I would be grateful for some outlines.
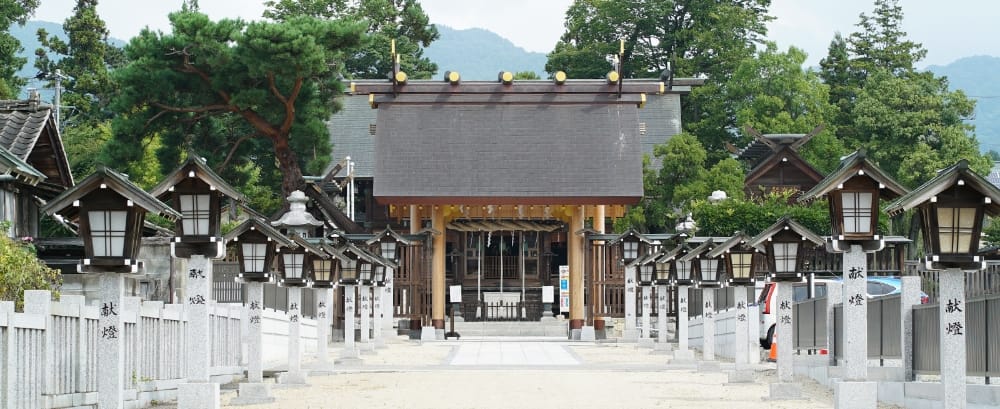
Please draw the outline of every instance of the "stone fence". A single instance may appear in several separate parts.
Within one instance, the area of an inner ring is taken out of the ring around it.
[[[126,407],[146,407],[154,401],[175,400],[178,384],[185,381],[185,352],[197,348],[211,348],[211,374],[214,381],[224,383],[243,376],[245,366],[243,340],[245,321],[242,305],[210,304],[210,345],[185,345],[186,316],[183,305],[158,302],[143,302],[137,297],[125,297],[125,304],[105,312],[120,315],[124,324],[121,332],[99,328],[100,305],[85,305],[85,297],[65,295],[57,302],[52,302],[49,291],[26,291],[24,313],[16,313],[12,302],[0,302],[0,409],[63,408],[96,405],[98,401],[97,384],[101,376],[113,376],[113,370],[98,363],[97,344],[100,337],[122,337],[125,343],[124,374]],[[269,326],[280,327],[275,321],[287,321],[282,313],[266,314]]]

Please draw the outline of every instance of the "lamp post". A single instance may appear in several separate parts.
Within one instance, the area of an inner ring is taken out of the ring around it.
[[[297,245],[281,252],[279,259],[280,271],[281,275],[277,285],[287,288],[288,342],[288,371],[280,374],[278,378],[278,383],[289,385],[306,385],[306,373],[302,371],[301,358],[301,290],[310,284],[309,278],[312,274],[314,260],[328,257],[322,248],[315,246],[298,234],[292,234],[291,239]]]
[[[667,256],[674,251],[666,252],[662,250],[656,256],[653,261],[654,269],[653,283],[656,287],[657,293],[656,299],[658,311],[658,338],[652,353],[657,354],[665,354],[671,351],[671,347],[667,338],[668,313],[668,295],[670,280],[670,267],[672,258]]]
[[[314,370],[310,373],[328,373],[334,364],[329,360],[328,351],[329,334],[332,326],[332,316],[331,309],[333,301],[333,289],[340,275],[341,262],[344,258],[337,250],[326,244],[325,240],[319,244],[325,256],[317,255],[311,258],[312,267],[311,272],[311,286],[314,292],[316,305],[317,331],[317,360]]]
[[[900,197],[887,206],[886,211],[891,217],[916,207],[923,231],[925,256],[924,267],[929,270],[939,270],[939,316],[941,381],[943,385],[943,407],[965,407],[967,403],[966,378],[967,361],[966,350],[966,321],[965,276],[963,270],[979,270],[985,267],[985,262],[978,253],[983,217],[1000,215],[1000,190],[970,169],[967,161],[963,160],[939,172],[937,176],[918,188]]]
[[[753,371],[747,370],[750,363],[750,354],[759,352],[756,347],[751,347],[751,342],[757,338],[749,336],[751,323],[756,327],[756,321],[749,312],[747,288],[753,286],[753,277],[755,273],[753,266],[754,250],[745,244],[750,239],[741,232],[737,233],[709,252],[708,257],[721,257],[728,276],[728,285],[734,287],[736,316],[735,321],[735,332],[734,371],[729,373],[729,383],[736,383],[753,382]]]
[[[374,353],[374,345],[371,341],[372,317],[373,308],[372,295],[372,291],[374,284],[374,275],[375,265],[372,260],[366,259],[365,261],[358,264],[359,292],[360,297],[358,310],[360,315],[360,350],[362,354],[370,354]]]
[[[765,251],[770,272],[769,279],[774,283],[776,290],[777,319],[775,333],[780,344],[786,345],[778,349],[778,381],[770,385],[770,399],[798,399],[801,395],[801,385],[792,382],[793,377],[791,340],[793,339],[793,310],[792,283],[803,281],[800,267],[804,264],[807,247],[818,246],[825,242],[822,238],[788,217],[783,217],[774,224],[750,240],[749,245]]]
[[[374,265],[374,284],[375,284],[373,296],[373,336],[374,346],[377,350],[386,348],[385,342],[382,335],[383,325],[383,299],[384,289],[388,280],[388,271],[390,271],[389,260],[381,259],[378,264]]]
[[[647,248],[651,241],[635,230],[629,230],[607,244],[614,246],[620,244],[621,252],[620,265],[624,267],[625,283],[625,327],[621,339],[626,342],[637,342],[640,336],[637,326],[636,310],[638,275],[639,264],[634,262],[640,257],[646,254]]]
[[[884,246],[884,238],[878,234],[879,206],[880,198],[892,199],[906,193],[905,189],[868,160],[864,151],[857,151],[843,159],[839,168],[821,181],[812,189],[798,198],[799,202],[808,202],[826,195],[829,204],[832,236],[827,242],[827,252],[843,253],[842,301],[843,311],[842,331],[853,336],[844,338],[842,354],[845,360],[843,379],[835,388],[835,401],[837,407],[852,407],[873,408],[877,407],[877,382],[867,382],[868,341],[867,336],[867,253],[879,252]]]
[[[655,275],[655,259],[656,254],[649,254],[638,261],[638,283],[641,288],[642,304],[642,314],[641,318],[642,334],[638,341],[640,347],[654,348],[654,341],[651,337],[651,324],[652,294],[652,288]]]
[[[213,264],[210,260],[225,257],[224,241],[221,232],[221,201],[226,196],[234,202],[245,202],[246,198],[213,172],[197,154],[189,152],[187,160],[149,192],[160,200],[170,201],[173,208],[183,216],[175,224],[175,236],[171,244],[172,257],[188,259],[187,274],[183,274],[186,323],[186,345],[195,346],[185,351],[187,382],[178,385],[178,408],[206,407],[219,407],[219,384],[210,382],[211,351],[206,346],[210,343],[209,306],[212,297]]]
[[[402,251],[405,247],[418,243],[396,232],[389,226],[383,231],[377,234],[366,243],[371,246],[377,245],[381,258],[389,262],[386,268],[382,289],[380,305],[382,305],[382,330],[391,331],[395,322],[394,294],[395,272],[399,269]],[[382,341],[379,337],[376,341],[377,348]]]
[[[141,242],[141,229],[147,212],[161,215],[171,220],[179,219],[182,215],[130,182],[125,176],[100,166],[96,171],[74,187],[65,191],[42,207],[41,211],[59,218],[75,220],[79,223],[79,233],[84,242],[85,257],[78,266],[79,273],[100,273],[100,311],[97,346],[98,374],[98,408],[122,408],[124,403],[124,323],[120,314],[124,300],[124,274],[139,273],[140,263],[137,259]]]
[[[691,252],[697,254],[698,272],[697,286],[702,290],[703,311],[702,309],[703,335],[702,362],[699,363],[699,369],[707,371],[718,371],[719,367],[718,362],[715,362],[715,298],[716,289],[722,287],[719,278],[720,265],[723,261],[721,256],[712,257],[708,253],[716,247],[713,238],[709,238]]]
[[[240,383],[238,397],[232,400],[230,404],[248,404],[273,402],[274,398],[270,391],[270,384],[263,382],[262,312],[264,307],[263,292],[263,284],[272,281],[273,277],[271,272],[277,247],[295,247],[293,242],[274,228],[266,221],[251,217],[225,235],[227,244],[235,247],[240,269],[238,280],[242,282],[246,291],[245,307],[247,311],[248,323],[248,364],[247,377],[249,382]]]
[[[341,244],[340,251],[344,258],[341,262],[341,274],[339,285],[343,290],[344,298],[344,314],[345,318],[344,327],[344,347],[337,363],[356,363],[359,359],[358,349],[355,340],[355,314],[359,312],[357,308],[355,289],[362,281],[362,271],[370,281],[370,267],[372,260],[371,255],[351,243],[345,241]],[[365,313],[364,308],[360,313]]]
[[[672,364],[694,365],[694,353],[689,347],[689,329],[688,320],[689,312],[688,291],[690,286],[694,283],[692,279],[692,265],[695,263],[687,258],[688,252],[686,245],[682,242],[675,251],[673,258],[670,283],[677,288],[677,330],[678,348],[674,352]],[[664,260],[669,262],[669,258]]]

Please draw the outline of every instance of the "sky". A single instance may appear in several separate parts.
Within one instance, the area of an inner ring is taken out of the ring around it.
[[[993,0],[952,0],[945,2],[926,0],[901,0],[905,14],[903,27],[911,40],[922,44],[928,51],[927,57],[917,66],[944,65],[964,56],[983,55],[1000,56],[1000,24],[995,23],[1000,17],[1000,2]],[[460,29],[476,27],[493,31],[526,50],[545,53],[550,52],[562,33],[565,11],[573,0],[508,0],[501,2],[486,0],[420,0],[432,23]],[[846,35],[854,31],[860,13],[871,13],[874,0],[772,0],[770,14],[777,18],[769,24],[768,38],[776,42],[782,50],[793,45],[808,52],[807,66],[816,66],[825,55],[835,32]],[[135,35],[144,27],[168,31],[167,13],[180,8],[182,0],[99,0],[98,12],[107,23],[113,37],[125,40]],[[264,8],[262,0],[199,0],[201,10],[214,18],[239,17],[250,20],[259,19]],[[76,0],[42,0],[34,19],[62,23],[71,13]]]

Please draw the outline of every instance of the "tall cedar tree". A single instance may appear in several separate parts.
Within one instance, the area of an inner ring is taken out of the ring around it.
[[[247,131],[216,134],[218,144],[233,152],[248,140],[269,141],[280,174],[282,192],[287,194],[303,185],[303,168],[316,173],[330,160],[328,133],[324,123],[336,109],[335,97],[342,92],[341,74],[344,63],[362,41],[364,25],[353,21],[329,20],[298,16],[277,22],[254,22],[226,19],[214,22],[193,7],[169,15],[174,30],[168,34],[145,29],[124,48],[130,64],[114,73],[121,88],[113,108],[122,114],[114,121],[114,140],[108,144],[107,155],[117,163],[133,163],[142,157],[142,147],[158,134],[202,125],[211,127],[234,126]],[[249,157],[265,168],[269,154]],[[180,147],[164,144],[160,149],[176,151]],[[209,132],[195,132],[195,137],[213,134]],[[204,121],[209,118],[220,118],[224,121]]]
[[[39,0],[5,0],[0,3],[0,27],[6,28],[0,34],[0,99],[14,99],[26,83],[25,79],[17,76],[17,71],[28,61],[22,57],[18,57],[18,53],[23,49],[19,41],[12,35],[8,29],[13,23],[23,25],[33,14],[39,3]]]

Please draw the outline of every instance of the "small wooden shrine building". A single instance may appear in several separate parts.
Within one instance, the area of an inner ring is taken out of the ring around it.
[[[430,231],[430,325],[444,329],[447,285],[463,285],[464,301],[480,300],[493,301],[540,299],[542,285],[551,285],[558,265],[569,265],[570,329],[584,326],[584,229],[588,226],[603,233],[607,220],[623,216],[627,206],[638,203],[643,195],[642,164],[648,129],[639,112],[653,98],[682,95],[703,80],[675,78],[669,86],[659,80],[627,80],[620,84],[608,80],[500,81],[461,81],[455,74],[444,81],[365,81],[352,84],[351,93],[364,97],[377,114],[367,130],[374,136],[372,198],[383,207],[391,224],[408,225],[411,234]],[[669,114],[679,129],[680,117],[678,108]]]

